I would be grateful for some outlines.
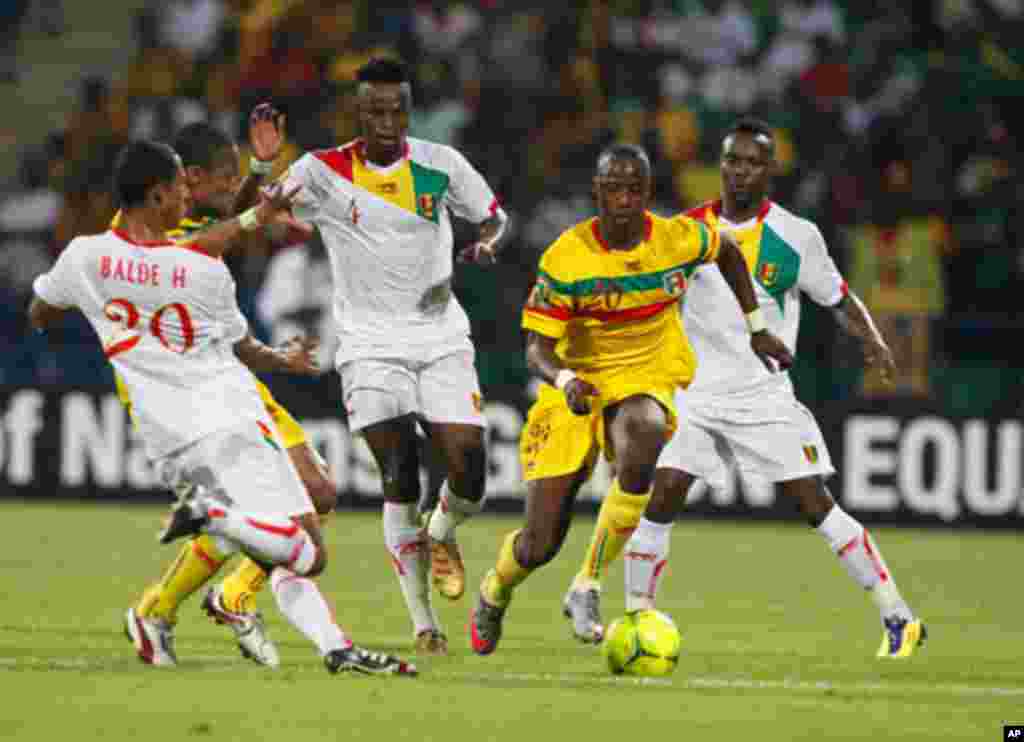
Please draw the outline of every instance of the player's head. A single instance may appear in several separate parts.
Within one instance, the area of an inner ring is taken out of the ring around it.
[[[622,228],[631,224],[635,226],[642,223],[649,202],[651,191],[651,162],[642,147],[626,144],[616,144],[605,149],[599,156],[593,182],[593,191],[600,217],[609,227]]]
[[[156,230],[165,231],[176,227],[186,213],[190,196],[181,159],[171,147],[162,143],[146,140],[139,140],[126,145],[119,153],[114,166],[114,191],[120,207],[125,211],[144,210],[150,215],[149,221]]]
[[[372,60],[359,69],[356,74],[358,115],[361,131],[369,155],[394,160],[403,154],[412,104],[411,85],[407,68],[401,61],[379,58]]]
[[[772,176],[775,172],[775,142],[772,130],[768,124],[753,118],[743,118],[731,127],[723,141],[720,164],[723,192],[732,205],[740,209],[755,208],[767,196]]]
[[[174,142],[174,149],[181,156],[194,208],[214,211],[221,217],[229,216],[238,187],[240,177],[238,148],[229,136],[209,123],[197,122],[186,126],[178,132]]]

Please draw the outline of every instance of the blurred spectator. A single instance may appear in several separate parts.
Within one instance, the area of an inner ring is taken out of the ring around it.
[[[22,23],[29,8],[30,0],[5,0],[0,6],[0,84],[18,82],[17,55],[17,47],[22,27]]]

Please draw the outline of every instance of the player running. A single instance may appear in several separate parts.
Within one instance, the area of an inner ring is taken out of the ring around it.
[[[764,328],[743,258],[733,240],[686,216],[666,220],[647,211],[651,187],[651,165],[642,149],[621,144],[605,151],[599,158],[593,184],[599,215],[564,232],[541,258],[538,279],[525,308],[522,325],[528,332],[526,353],[529,367],[546,381],[530,411],[519,443],[527,494],[525,527],[506,536],[494,568],[485,575],[471,623],[471,644],[477,654],[493,653],[501,636],[503,619],[515,587],[558,553],[567,532],[575,496],[594,468],[599,449],[615,464],[617,475],[610,491],[638,497],[649,491],[660,451],[677,424],[672,392],[692,379],[696,362],[676,309],[696,268],[704,263],[717,263],[734,298],[718,319],[730,322],[737,299],[752,329],[747,344],[766,366],[773,360],[787,368],[793,359],[783,343]]]
[[[357,104],[362,137],[339,147],[308,153],[291,166],[283,182],[303,186],[294,214],[320,230],[333,270],[334,316],[341,344],[335,360],[341,377],[350,430],[363,435],[382,474],[384,537],[412,620],[417,650],[445,654],[448,642],[432,605],[426,570],[432,567],[433,582],[444,597],[454,600],[464,594],[465,570],[455,538],[456,526],[481,509],[486,479],[485,424],[467,316],[451,292],[453,231],[448,211],[480,226],[480,239],[461,253],[460,259],[492,264],[506,218],[482,176],[453,148],[406,136],[412,102],[407,69],[398,62],[378,58],[357,72]],[[448,474],[425,534],[416,511],[420,492],[416,424],[422,425],[445,461]]]
[[[267,104],[260,104],[250,116],[249,138],[252,151],[249,175],[239,188],[239,155],[237,146],[225,133],[207,123],[194,123],[183,128],[175,138],[174,148],[182,159],[190,194],[189,213],[166,236],[174,241],[189,240],[201,231],[242,210],[257,198],[259,183],[268,174],[283,145],[284,116]],[[188,541],[161,579],[146,589],[130,618],[151,645],[173,645],[173,632],[180,604],[217,573],[226,560],[209,536],[201,535]],[[255,609],[254,596],[265,586],[268,574],[255,560],[245,558],[221,584],[209,590],[203,600],[203,609],[213,620],[233,630],[243,656],[272,667],[279,664],[279,653],[268,635],[262,617]],[[277,432],[321,518],[332,511],[337,497],[321,458],[308,441],[303,429],[258,378],[254,381]],[[289,357],[312,353],[314,346],[307,341],[294,340],[278,349],[281,363],[269,370],[281,370]],[[241,361],[257,372],[264,352],[252,353],[253,343],[239,346]],[[120,377],[114,374],[119,397],[131,413],[131,401]],[[172,659],[155,652],[152,656],[157,663]],[[141,657],[148,656],[141,641],[136,647]],[[118,213],[111,225],[117,227],[121,217]]]
[[[220,554],[242,551],[266,567],[278,606],[293,625],[316,644],[330,673],[348,670],[381,674],[415,674],[415,668],[395,658],[358,649],[334,621],[331,609],[310,577],[321,574],[327,562],[313,505],[271,424],[251,372],[238,360],[237,353],[261,355],[268,366],[281,363],[278,354],[253,339],[236,302],[234,281],[220,257],[225,246],[246,232],[288,212],[294,192],[272,191],[260,205],[199,235],[190,243],[168,242],[165,234],[184,218],[189,192],[180,158],[166,145],[143,141],[126,146],[115,164],[115,193],[123,208],[121,225],[102,234],[74,238],[51,270],[35,280],[30,316],[33,326],[44,330],[75,308],[83,313],[99,337],[105,353],[130,393],[134,420],[162,481],[180,497],[160,540],[164,543],[200,530],[212,538]],[[174,655],[171,647],[148,644],[130,610],[126,629],[147,653]],[[295,358],[294,371],[309,372],[308,356]]]
[[[639,525],[625,549],[627,611],[652,607],[668,554],[670,528],[696,478],[715,481],[724,460],[736,466],[742,475],[780,484],[781,494],[793,500],[809,523],[819,532],[854,581],[868,591],[879,610],[885,630],[878,657],[908,657],[926,640],[926,629],[902,597],[876,543],[862,525],[835,503],[824,482],[834,471],[824,439],[811,413],[797,400],[788,374],[768,374],[747,356],[742,325],[727,312],[732,300],[720,272],[710,267],[695,273],[683,312],[684,323],[700,362],[700,371],[692,385],[676,395],[681,411],[678,430],[658,461],[654,490],[643,517],[620,525]],[[818,227],[767,199],[775,166],[775,145],[770,127],[749,118],[737,123],[724,140],[721,159],[723,199],[690,211],[689,215],[714,228],[734,234],[755,280],[757,299],[768,328],[783,338],[789,348],[796,348],[801,292],[834,312],[841,326],[863,342],[865,360],[889,378],[893,370],[893,357],[862,302],[849,289],[832,261]],[[575,632],[585,639],[594,636],[594,627],[576,618]]]

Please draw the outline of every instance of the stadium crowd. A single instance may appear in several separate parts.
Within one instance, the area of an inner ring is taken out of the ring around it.
[[[969,404],[995,403],[1010,383],[1008,334],[1020,327],[1011,303],[1024,278],[1023,224],[1017,204],[1024,196],[1024,164],[1015,134],[1024,122],[1010,103],[1024,92],[1024,1],[1018,0],[935,0],[929,3],[893,3],[880,0],[587,0],[563,4],[501,0],[397,2],[386,0],[167,0],[152,3],[136,17],[134,63],[110,76],[83,78],[76,112],[41,145],[24,150],[18,171],[0,193],[0,384],[108,384],[111,376],[83,320],[61,331],[83,339],[78,350],[31,335],[24,312],[34,279],[75,235],[105,230],[114,211],[108,183],[115,152],[134,136],[169,140],[181,125],[210,119],[244,144],[247,113],[265,99],[287,114],[289,142],[280,170],[305,150],[333,146],[354,137],[356,124],[349,96],[354,70],[374,55],[397,55],[410,63],[416,75],[412,136],[458,145],[500,195],[513,223],[500,270],[459,267],[455,286],[473,322],[482,382],[491,395],[526,385],[518,313],[533,278],[539,254],[562,230],[592,211],[590,177],[596,153],[615,139],[643,144],[654,159],[656,210],[668,214],[718,196],[717,150],[723,132],[740,114],[755,114],[775,126],[784,165],[775,198],[819,223],[839,266],[882,324],[900,363],[897,393],[937,397],[955,409],[964,383],[972,387]],[[325,256],[312,245],[284,248],[272,244],[231,256],[243,308],[259,335],[324,330]],[[851,365],[848,374],[831,366],[836,337],[829,323],[808,312],[798,375],[800,394],[810,404],[846,395],[881,393]]]

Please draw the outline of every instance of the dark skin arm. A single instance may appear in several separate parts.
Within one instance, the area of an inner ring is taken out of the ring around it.
[[[842,298],[832,311],[839,325],[850,335],[861,341],[866,366],[877,370],[883,382],[890,385],[895,375],[895,362],[891,351],[874,322],[867,308],[856,294],[850,292]]]
[[[477,241],[459,252],[458,256],[459,262],[471,262],[483,265],[491,265],[497,262],[498,254],[500,250],[500,239],[508,221],[499,210],[495,215],[479,224],[479,237]]]
[[[723,231],[720,235],[721,242],[716,264],[737,299],[744,314],[748,314],[758,308],[756,297],[748,266],[734,238]],[[774,371],[773,361],[783,370],[793,366],[793,356],[783,342],[769,331],[764,330],[751,334],[751,348],[769,371]]]
[[[277,347],[266,346],[250,334],[234,345],[234,353],[244,365],[254,372],[280,372],[311,376],[319,374],[319,365],[315,354],[319,343],[316,339],[296,337]]]
[[[37,296],[34,296],[29,307],[29,320],[30,324],[35,330],[44,331],[62,322],[68,313],[75,310],[68,308],[64,308],[49,304]]]
[[[219,222],[188,239],[189,243],[216,257],[220,257],[238,242],[247,232],[242,226],[239,216]],[[298,224],[291,215],[292,203],[300,187],[298,186],[286,193],[280,186],[274,186],[268,192],[261,194],[261,202],[256,208],[256,218],[260,224],[281,223],[298,228]]]
[[[553,386],[558,375],[565,367],[554,352],[558,340],[533,332],[528,332],[526,344],[526,359],[529,370]],[[591,384],[579,378],[574,378],[566,384],[563,390],[570,408],[574,413],[580,415],[589,413],[591,408],[589,398],[599,394],[599,390]]]
[[[284,144],[285,116],[268,103],[262,103],[254,108],[249,119],[249,137],[252,156],[261,162],[272,163],[278,156]],[[246,177],[236,195],[231,214],[237,214],[259,202],[260,187],[264,179],[263,175],[251,171]]]

